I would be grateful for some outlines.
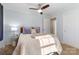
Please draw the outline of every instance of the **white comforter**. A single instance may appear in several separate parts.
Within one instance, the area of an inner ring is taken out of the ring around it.
[[[13,53],[15,55],[19,54],[22,55],[45,55],[52,52],[58,52],[60,55],[62,51],[62,49],[61,45],[57,37],[55,36],[50,35],[48,34],[44,35],[40,35],[28,34],[21,34],[19,38],[18,44],[17,45]]]

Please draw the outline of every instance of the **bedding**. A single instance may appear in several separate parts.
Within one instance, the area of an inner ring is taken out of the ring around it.
[[[40,33],[40,27],[20,27],[20,33],[26,34],[30,34],[35,32],[36,31],[36,33]],[[32,30],[33,28],[33,32]],[[34,30],[35,28],[35,31]]]
[[[44,55],[55,54],[53,53],[57,54],[61,54],[62,50],[61,44],[60,43],[58,39],[55,35],[47,34],[21,34],[19,38],[18,43],[13,53],[15,55]]]

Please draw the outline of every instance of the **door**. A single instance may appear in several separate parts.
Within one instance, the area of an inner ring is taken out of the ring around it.
[[[0,41],[3,40],[3,7],[0,3]]]

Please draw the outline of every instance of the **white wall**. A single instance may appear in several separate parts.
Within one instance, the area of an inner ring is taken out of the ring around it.
[[[79,7],[72,9],[66,11],[62,13],[59,13],[52,15],[56,17],[57,23],[57,33],[59,38],[61,42],[72,46],[78,48],[79,48]]]
[[[74,8],[76,9],[73,9],[64,13],[63,14],[63,42],[77,48],[79,48],[79,8]]]
[[[62,28],[63,24],[62,26],[63,22],[61,21],[63,21],[62,16],[62,14],[58,14],[56,15],[55,15],[57,22],[57,34],[59,38],[59,39],[62,43],[63,37],[63,26]]]
[[[39,13],[31,11],[27,12],[26,10],[26,13],[20,13],[16,11],[12,10],[10,10],[4,7],[4,37],[3,41],[0,42],[0,47],[1,47],[10,42],[11,41],[10,37],[11,39],[11,29],[10,25],[15,24],[16,25],[20,25],[18,26],[19,29],[19,26],[21,26],[32,27],[30,26],[40,27],[41,32],[42,30],[42,17]],[[47,27],[46,25],[44,30],[46,31],[44,32],[50,32],[48,27],[49,27],[49,25],[47,22],[50,20],[48,19],[47,15],[42,16],[44,17],[45,23],[44,24],[48,25]]]

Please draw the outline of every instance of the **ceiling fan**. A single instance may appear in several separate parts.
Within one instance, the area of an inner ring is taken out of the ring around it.
[[[36,8],[28,8],[32,10],[36,10],[41,14],[43,14],[43,10],[49,7],[49,4],[43,4],[45,3],[41,4],[38,4],[38,7]]]

